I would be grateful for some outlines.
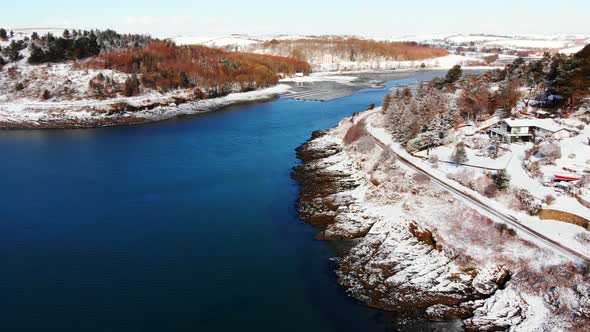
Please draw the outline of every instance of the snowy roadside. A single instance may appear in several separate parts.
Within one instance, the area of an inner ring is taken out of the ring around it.
[[[426,161],[420,158],[412,156],[402,147],[398,144],[394,142],[390,134],[380,124],[383,120],[380,112],[375,112],[370,116],[366,117],[367,129],[372,135],[386,144],[396,152],[420,167],[421,169],[434,176],[442,182],[462,192],[468,192],[470,196],[475,197],[480,201],[485,203],[489,206],[493,206],[498,210],[507,215],[515,217],[527,227],[552,239],[560,244],[577,252],[590,256],[590,246],[584,245],[575,239],[580,233],[586,233],[583,229],[578,226],[553,220],[543,220],[537,217],[532,216],[522,211],[517,211],[509,208],[502,202],[488,198],[475,191],[468,188],[453,180],[449,179],[448,174],[444,167],[457,167],[451,165],[434,168]],[[549,190],[533,180],[528,181],[529,177],[524,171],[521,166],[522,159],[521,155],[524,155],[524,146],[521,151],[513,151],[514,156],[509,159],[508,164],[508,168],[520,170],[522,174],[518,173],[514,178],[514,185],[527,187],[530,189],[532,185],[536,185],[537,190]],[[576,207],[568,209],[574,212],[584,212],[584,217],[588,213],[588,209],[582,210],[576,202],[569,202],[574,198],[561,198]],[[527,233],[521,235],[528,240],[535,242],[542,246],[534,237],[530,237]],[[486,216],[486,211],[477,210]]]

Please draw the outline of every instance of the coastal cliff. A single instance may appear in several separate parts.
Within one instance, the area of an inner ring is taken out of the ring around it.
[[[297,149],[297,155],[302,163],[294,168],[292,175],[300,184],[299,214],[302,220],[319,229],[318,240],[354,240],[351,250],[336,259],[338,281],[352,297],[372,307],[393,311],[421,310],[432,320],[463,319],[465,330],[517,330],[546,329],[553,325],[569,330],[581,330],[590,321],[589,280],[585,269],[521,238],[512,230],[481,215],[423,176],[397,162],[395,158],[379,146],[367,131],[365,121],[358,116],[343,120],[332,130],[314,132],[311,139]],[[376,114],[371,125],[379,125],[381,116]]]

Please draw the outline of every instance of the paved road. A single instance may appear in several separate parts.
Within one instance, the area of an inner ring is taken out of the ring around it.
[[[471,193],[465,187],[465,191],[456,188],[450,185],[426,171],[419,165],[399,154],[389,146],[367,131],[381,148],[389,152],[396,157],[399,161],[417,172],[429,177],[433,181],[459,198],[463,201],[468,203],[487,213],[488,217],[509,225],[522,232],[527,234],[532,237],[540,243],[548,247],[556,252],[576,261],[586,264],[590,264],[590,257],[577,251],[563,245],[540,233],[524,225],[513,216],[506,214],[483,202]],[[357,117],[356,122],[363,121],[380,110],[366,112]]]

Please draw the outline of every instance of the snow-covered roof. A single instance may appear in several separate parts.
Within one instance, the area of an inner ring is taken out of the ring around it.
[[[510,127],[535,127],[540,128],[544,130],[549,131],[554,133],[567,128],[560,125],[551,119],[506,119],[502,120]]]

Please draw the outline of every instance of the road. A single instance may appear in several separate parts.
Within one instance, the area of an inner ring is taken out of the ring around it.
[[[558,253],[583,264],[590,264],[590,257],[577,251],[565,246],[554,240],[522,224],[518,219],[511,215],[502,212],[480,200],[466,188],[463,190],[457,189],[424,169],[418,164],[398,153],[388,145],[384,143],[367,130],[367,132],[376,142],[381,148],[387,151],[397,158],[400,162],[414,170],[430,178],[432,181],[456,196],[463,201],[475,207],[479,210],[487,212],[487,216],[497,222],[505,223],[526,234],[533,238],[541,244],[549,248]],[[381,110],[377,109],[363,113],[354,120],[358,123],[365,120]]]

